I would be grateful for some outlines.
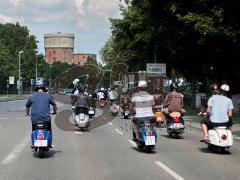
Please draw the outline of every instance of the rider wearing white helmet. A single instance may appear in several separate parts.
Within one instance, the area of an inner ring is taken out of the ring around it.
[[[205,141],[208,140],[208,129],[212,129],[214,127],[220,126],[224,126],[231,127],[232,125],[232,118],[231,120],[232,115],[233,105],[232,100],[227,97],[226,96],[230,89],[228,85],[227,84],[223,84],[220,88],[219,90],[219,94],[216,94],[211,97],[208,101],[208,105],[207,112],[209,117],[201,121],[201,124],[204,135],[201,141]]]
[[[146,92],[147,82],[145,81],[139,81],[138,86],[138,88],[139,92],[134,93],[133,97],[132,95],[130,110],[134,115],[133,119],[132,120],[133,136],[133,140],[136,141],[137,139],[136,134],[137,128],[137,124],[144,121],[148,121],[155,122],[155,117],[153,112],[154,100],[153,96]]]

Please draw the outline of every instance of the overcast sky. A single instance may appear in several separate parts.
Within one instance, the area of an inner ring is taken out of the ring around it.
[[[39,52],[45,53],[43,45],[44,39],[44,34],[60,32],[65,33],[73,33],[75,36],[75,46],[74,53],[94,53],[98,55],[99,52],[111,34],[109,18],[120,18],[119,4],[119,0],[0,0],[0,23],[14,23],[19,22],[21,26],[27,26],[30,31],[30,34],[36,36],[38,41]]]

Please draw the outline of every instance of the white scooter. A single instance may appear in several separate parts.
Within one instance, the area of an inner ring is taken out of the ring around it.
[[[112,104],[111,102],[110,111],[114,117],[115,116],[118,115],[119,111],[120,111],[120,107],[114,102]]]
[[[231,148],[229,147],[233,146],[233,139],[232,132],[225,126],[219,126],[221,127],[216,127],[208,131],[208,141],[203,141],[209,146],[207,147],[211,150],[216,150],[220,152],[224,152],[225,150]]]
[[[84,107],[75,106],[71,109],[73,109],[73,113],[74,121],[75,125],[81,129],[85,129],[86,130],[88,129],[90,125],[90,121],[89,112],[88,108]]]

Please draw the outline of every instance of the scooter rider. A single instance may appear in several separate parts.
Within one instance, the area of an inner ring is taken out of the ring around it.
[[[183,104],[183,96],[180,92],[176,91],[178,90],[178,86],[174,83],[170,85],[170,93],[166,96],[164,101],[163,104],[164,109],[161,111],[168,116],[169,114],[173,112],[177,112],[181,113],[181,117],[182,116],[185,114],[185,110],[182,108]],[[181,123],[184,124],[183,120]],[[169,119],[168,117],[167,119]],[[169,123],[168,121],[167,123]]]
[[[117,101],[119,97],[119,93],[116,91],[114,87],[113,86],[109,92],[108,91],[108,96],[111,104],[112,103],[113,103]]]
[[[52,132],[51,127],[50,105],[51,104],[53,108],[53,110],[52,114],[56,114],[57,110],[57,107],[55,102],[52,96],[51,96],[46,92],[45,81],[44,83],[44,78],[40,77],[36,79],[36,85],[35,90],[36,92],[32,95],[30,97],[27,101],[26,106],[26,115],[30,115],[30,109],[31,111],[32,131],[36,130],[35,126],[38,121],[45,121],[47,125],[47,131],[48,129],[51,133]]]
[[[232,120],[232,116],[233,104],[232,100],[227,97],[226,98],[227,93],[230,89],[228,85],[227,84],[223,84],[220,88],[219,93],[212,96],[208,101],[208,106],[207,110],[208,118],[206,118],[201,121],[201,125],[204,135],[202,139],[199,141],[208,141],[208,130],[214,128],[212,127],[224,126],[231,127],[233,123]]]
[[[121,94],[120,97],[120,106],[123,111],[126,111],[126,109],[124,109],[128,106],[129,106],[130,101],[130,97],[126,89],[123,89]]]
[[[182,109],[183,103],[183,96],[180,92],[176,91],[178,90],[178,86],[174,83],[170,85],[170,93],[166,96],[164,101],[163,104],[163,108],[164,106],[163,112],[167,114],[173,112],[180,112],[182,114],[186,112],[184,111],[186,110]]]
[[[133,94],[131,101],[130,111],[133,115],[134,112],[134,116],[132,120],[133,136],[133,140],[136,141],[137,139],[136,133],[138,130],[138,124],[143,122],[146,120],[148,120],[152,122],[153,124],[155,121],[155,117],[153,113],[154,100],[152,95],[151,95],[145,91],[147,86],[147,82],[145,81],[139,81],[138,86],[138,88],[139,92]]]
[[[79,93],[74,100],[73,104],[78,106],[82,108],[89,108],[90,104],[90,100],[87,95],[84,94],[84,90],[81,88],[79,88]],[[74,107],[73,108],[74,110]]]

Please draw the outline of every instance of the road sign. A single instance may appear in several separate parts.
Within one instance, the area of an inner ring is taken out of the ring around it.
[[[122,81],[114,81],[114,85],[122,86]]]
[[[14,76],[9,76],[9,84],[14,84]]]
[[[129,83],[130,85],[134,85],[134,75],[129,75]]]
[[[149,76],[166,76],[166,64],[164,63],[147,63],[146,69],[148,77]]]

